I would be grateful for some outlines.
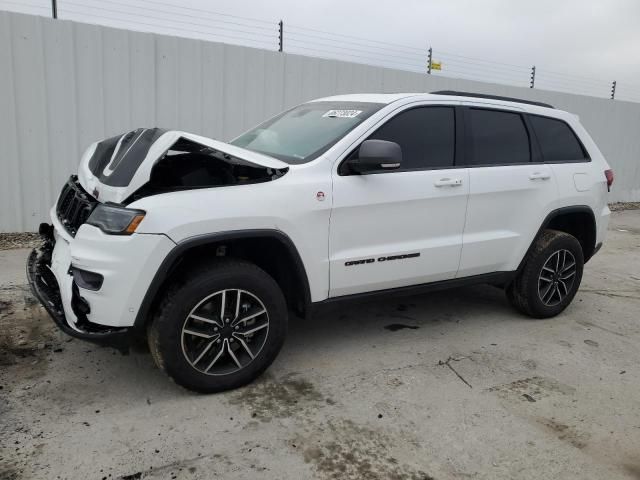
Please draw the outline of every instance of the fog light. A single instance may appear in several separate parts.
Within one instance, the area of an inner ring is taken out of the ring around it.
[[[104,277],[100,274],[80,269],[72,265],[71,270],[75,283],[81,288],[89,290],[96,291],[100,289],[103,283]]]

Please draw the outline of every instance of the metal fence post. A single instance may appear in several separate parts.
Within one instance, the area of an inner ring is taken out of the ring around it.
[[[428,74],[431,74],[432,70],[432,47],[429,47],[428,52]]]
[[[278,50],[279,52],[283,52],[283,22],[284,21],[280,20],[278,26],[279,24],[279,46]]]
[[[533,66],[532,67],[530,81],[530,88],[534,88],[535,82],[535,75],[536,69],[535,65]]]
[[[52,17],[53,19],[57,19],[57,0],[52,0],[51,4],[52,10]]]
[[[615,97],[616,83],[618,82],[614,81],[613,81],[611,90],[611,94],[610,99],[613,100],[615,99]]]

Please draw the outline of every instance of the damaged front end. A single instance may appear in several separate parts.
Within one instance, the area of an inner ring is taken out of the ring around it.
[[[80,294],[78,287],[75,282],[71,282],[71,291],[70,304],[75,317],[75,322],[71,323],[66,318],[61,287],[52,268],[52,257],[56,242],[51,225],[41,224],[39,232],[42,238],[42,244],[33,250],[27,260],[26,272],[28,281],[34,295],[53,319],[55,324],[64,332],[73,337],[115,347],[121,350],[126,350],[129,343],[128,328],[116,328],[95,324],[89,321],[87,316],[90,312],[90,307],[86,301]]]
[[[274,181],[289,171],[286,163],[258,153],[184,132],[155,129],[137,130],[93,144],[83,155],[77,175],[72,175],[65,184],[51,212],[52,225],[42,224],[43,244],[32,252],[27,261],[27,277],[34,293],[61,330],[74,337],[117,346],[125,345],[132,328],[140,299],[130,300],[138,280],[156,268],[175,244],[165,235],[132,235],[145,215],[146,211],[128,207],[132,202],[148,196],[187,190],[235,186]]]
[[[89,148],[82,159],[78,176],[80,184],[99,201],[126,204],[151,195],[184,190],[242,185],[272,181],[281,177],[288,171],[288,165],[280,160],[232,145],[184,132],[153,129],[140,129],[96,143]]]

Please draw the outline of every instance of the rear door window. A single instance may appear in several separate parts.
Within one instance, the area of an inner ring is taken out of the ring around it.
[[[531,158],[530,139],[521,114],[517,113],[486,109],[470,108],[468,114],[470,133],[470,149],[468,162],[473,165],[506,165],[530,162]]]
[[[563,121],[546,117],[530,115],[529,120],[535,132],[544,160],[548,162],[579,161],[588,158],[583,148],[572,129]]]

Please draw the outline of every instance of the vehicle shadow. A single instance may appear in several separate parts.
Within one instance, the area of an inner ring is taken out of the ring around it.
[[[349,338],[354,333],[364,342],[382,342],[391,333],[402,330],[421,330],[425,336],[436,333],[440,335],[461,322],[469,329],[484,328],[488,322],[520,321],[525,318],[511,308],[506,299],[503,290],[489,285],[479,285],[446,290],[410,296],[396,296],[383,299],[336,304],[332,309],[310,319],[291,318],[288,342],[290,351],[296,351],[296,345],[330,343],[334,345],[344,342],[350,343]]]

